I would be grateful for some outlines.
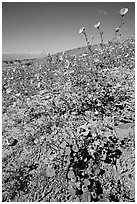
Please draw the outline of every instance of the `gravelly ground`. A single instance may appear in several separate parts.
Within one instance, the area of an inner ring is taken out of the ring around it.
[[[134,72],[135,64],[135,42],[133,38],[126,41],[107,45],[106,50],[103,54],[98,50],[93,50],[93,56],[78,54],[67,55],[67,53],[60,53],[56,55],[41,59],[29,60],[4,61],[2,69],[3,100],[2,131],[2,194],[3,202],[11,201],[14,202],[80,202],[124,202],[135,201],[135,136],[134,132],[135,120],[135,114],[134,105],[135,101],[134,92],[134,81],[135,76]]]

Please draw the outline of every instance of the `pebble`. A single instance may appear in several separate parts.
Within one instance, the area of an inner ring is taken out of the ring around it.
[[[20,93],[17,93],[16,95],[17,97],[20,96]]]
[[[63,141],[60,146],[61,148],[65,148],[66,147],[66,143],[67,142]]]
[[[85,186],[89,186],[90,184],[90,182],[87,178],[86,180],[85,178],[84,183]]]
[[[7,94],[11,93],[12,89],[8,88],[6,91]]]
[[[78,152],[79,150],[77,146],[78,145],[73,145],[72,149],[74,152]]]
[[[68,178],[75,178],[75,176],[74,171],[70,170],[68,173]]]
[[[14,137],[9,137],[11,138],[7,138],[7,145],[10,146],[15,146],[17,144],[18,140],[13,138]]]
[[[39,140],[37,137],[34,141],[35,145],[36,144],[40,141]]]

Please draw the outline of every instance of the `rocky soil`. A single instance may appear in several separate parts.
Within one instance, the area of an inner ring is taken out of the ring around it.
[[[135,202],[135,134],[134,132],[135,124],[135,40],[131,38],[121,42],[116,42],[107,44],[104,51],[95,48],[90,56],[87,51],[75,54],[61,53],[41,59],[25,60],[3,61],[2,72],[2,94],[3,98],[2,128],[2,201],[5,202],[110,202]]]

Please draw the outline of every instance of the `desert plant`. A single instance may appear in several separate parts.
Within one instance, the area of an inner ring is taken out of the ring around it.
[[[101,39],[101,43],[102,51],[104,46],[103,32],[102,30],[101,32],[100,25],[102,23],[98,22],[95,26],[94,24],[94,28],[96,28],[100,31],[99,32]]]
[[[82,27],[79,31],[80,35],[82,32],[82,35],[83,33],[86,41],[86,43],[90,53],[92,53],[91,46],[89,41],[87,35],[85,27]]]
[[[127,12],[128,12],[128,8],[124,8],[122,9],[121,9],[119,13],[120,13],[121,17],[121,21],[119,27],[116,28],[115,33],[113,39],[114,40],[120,37],[121,35],[121,33],[119,33],[121,28],[124,24],[124,17]]]
[[[93,43],[94,36],[91,36],[91,47],[92,45],[92,41]]]

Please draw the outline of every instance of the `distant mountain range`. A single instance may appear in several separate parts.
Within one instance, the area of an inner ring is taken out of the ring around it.
[[[19,60],[24,59],[28,59],[41,58],[47,56],[42,54],[37,54],[25,53],[13,54],[9,53],[9,55],[7,52],[6,54],[2,54],[2,61],[8,60],[6,61],[12,60],[16,60],[21,59]]]
[[[2,61],[4,61],[8,60],[6,61],[15,60],[27,59],[42,58],[48,56],[43,54],[26,53],[13,54],[9,53],[10,54],[6,53],[6,54],[2,54]],[[82,47],[76,48],[70,50],[64,51],[67,53],[71,55],[72,54],[77,54],[85,52],[89,51],[88,50],[87,46]],[[97,48],[100,46],[98,45],[94,45],[93,47],[94,48],[92,49]]]

